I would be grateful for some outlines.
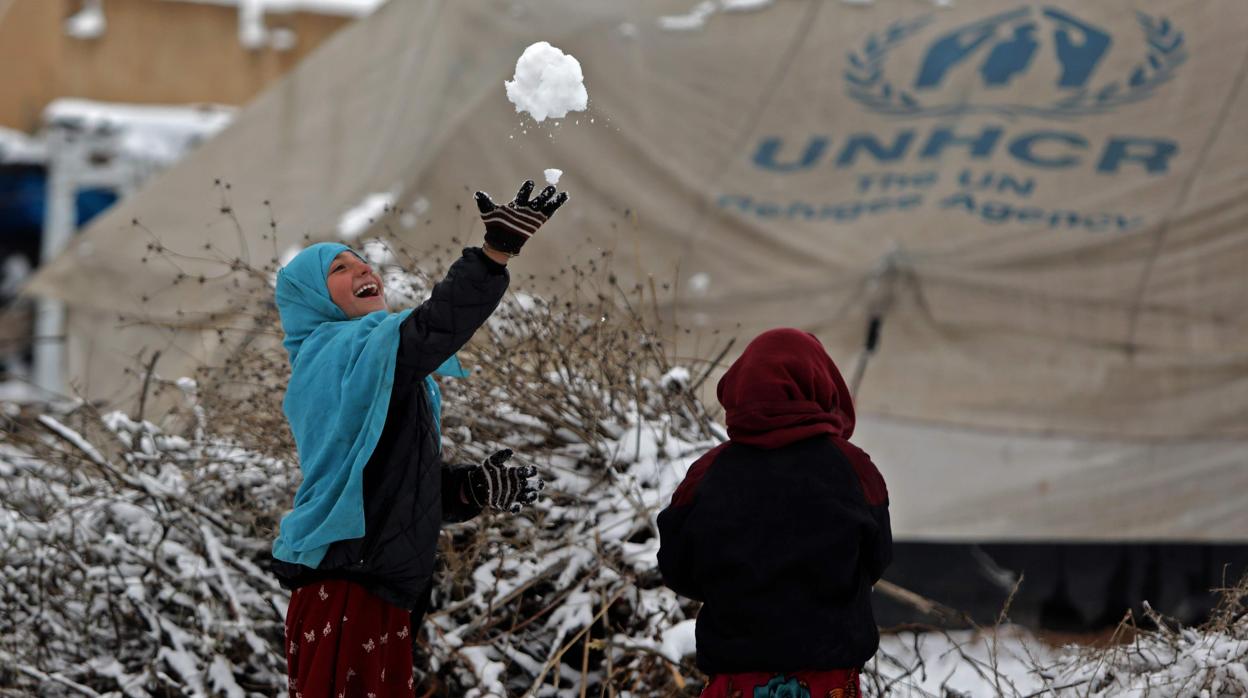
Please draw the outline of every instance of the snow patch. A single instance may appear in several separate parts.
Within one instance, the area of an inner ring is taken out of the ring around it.
[[[491,659],[489,648],[480,646],[462,648],[459,653],[470,665],[473,672],[478,680],[478,687],[468,691],[465,698],[502,698],[508,694],[501,681],[506,672],[506,667],[503,663]]]
[[[104,34],[107,26],[102,4],[102,0],[82,0],[82,5],[79,11],[65,20],[63,25],[66,35],[76,39],[87,40],[99,38]]]
[[[695,628],[696,620],[684,620],[670,627],[663,631],[660,652],[670,661],[674,664],[679,665],[684,657],[694,655],[696,651]]]
[[[389,192],[379,192],[369,194],[356,206],[343,213],[338,222],[337,230],[340,238],[347,240],[353,240],[358,237],[394,205],[396,194]]]
[[[26,257],[21,254],[13,254],[0,261],[0,299],[16,295],[21,286],[31,274],[32,268]]]
[[[369,15],[381,6],[387,0],[259,0],[264,11],[270,13],[285,13],[300,12],[351,17],[361,17]],[[238,7],[258,0],[165,0],[176,2],[234,7]]]
[[[399,217],[399,222],[402,227],[409,230],[413,229],[419,224],[419,217],[425,214],[430,209],[430,203],[427,198],[422,196],[416,198]]]
[[[46,162],[47,157],[47,150],[43,142],[18,131],[0,127],[0,163],[27,163],[34,164]]]
[[[588,97],[580,64],[577,59],[542,40],[527,47],[517,62],[513,79],[505,82],[506,95],[518,113],[527,112],[540,123],[547,118],[563,118],[571,111],[584,111],[587,107]]]
[[[719,8],[713,0],[705,0],[697,5],[684,15],[661,16],[658,21],[660,28],[667,31],[693,31],[703,28],[708,20]]]
[[[241,45],[252,50],[264,48],[268,42],[268,33],[264,20],[264,7],[263,0],[239,0],[238,7],[238,34]]]
[[[665,389],[674,392],[683,390],[689,386],[691,375],[688,369],[681,367],[674,367],[661,377],[659,380],[660,385]]]
[[[273,49],[279,51],[289,51],[295,48],[298,42],[297,34],[293,30],[286,28],[275,28],[270,31],[270,44]]]
[[[300,245],[295,245],[286,249],[279,258],[279,266],[283,267],[289,264],[304,248]]]
[[[721,0],[722,9],[726,12],[747,12],[760,10],[773,5],[775,0]]]
[[[375,266],[381,266],[393,264],[395,260],[395,255],[389,245],[384,240],[374,239],[364,243],[363,248],[361,252],[366,261]]]
[[[235,669],[231,662],[221,655],[217,655],[208,669],[208,678],[210,686],[214,691],[214,695],[223,695],[229,698],[245,698],[247,693],[239,686],[234,677]]]
[[[180,159],[187,151],[214,136],[231,122],[235,113],[233,108],[215,105],[159,106],[120,104],[68,98],[53,100],[44,110],[43,120],[46,125],[64,127],[79,132],[90,132],[114,137],[116,155],[136,161],[166,166]]]
[[[280,254],[277,265],[279,270],[291,263],[296,256],[304,249],[302,245],[293,245]],[[277,278],[277,272],[270,274],[269,281],[271,287],[276,288]]]

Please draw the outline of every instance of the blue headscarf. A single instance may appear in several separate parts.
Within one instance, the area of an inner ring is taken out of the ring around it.
[[[273,545],[274,558],[316,568],[332,543],[365,535],[363,496],[363,471],[381,435],[389,407],[400,335],[400,325],[412,310],[393,313],[382,310],[352,320],[330,299],[326,278],[335,256],[351,249],[339,243],[317,243],[302,251],[277,274],[276,299],[292,369],[283,407],[297,445],[303,480],[295,496],[294,509],[281,520],[279,535]],[[439,432],[441,396],[433,377],[426,377],[425,384],[434,421],[435,435]],[[439,375],[466,376],[454,355],[436,371]]]

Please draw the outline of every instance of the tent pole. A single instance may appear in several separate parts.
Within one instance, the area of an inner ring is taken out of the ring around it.
[[[879,313],[870,315],[863,349],[859,356],[851,382],[850,389],[852,396],[856,397],[868,363],[877,349],[883,317]]]
[[[856,401],[867,365],[878,348],[884,317],[891,310],[894,300],[894,289],[900,274],[900,269],[905,259],[905,253],[895,242],[893,248],[881,258],[867,280],[867,310],[868,320],[863,349],[858,358],[850,385],[851,394]]]
[[[72,238],[76,220],[75,183],[74,170],[79,159],[77,151],[80,147],[64,129],[53,128],[48,131],[47,187],[40,260],[40,264],[48,264],[59,255]],[[36,305],[34,361],[33,377],[36,386],[50,395],[64,395],[65,341],[64,335],[65,307],[60,300],[40,296]]]

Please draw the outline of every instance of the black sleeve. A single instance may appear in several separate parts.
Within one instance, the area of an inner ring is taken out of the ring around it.
[[[464,502],[460,497],[460,493],[466,490],[468,472],[477,466],[465,464],[461,465],[444,465],[442,467],[442,520],[446,523],[458,523],[467,521],[479,515],[483,508],[471,502]]]
[[[451,266],[444,279],[435,285],[429,298],[414,310],[401,326],[397,361],[411,380],[423,379],[459,350],[496,309],[510,283],[506,267],[488,258],[480,248],[465,248],[462,257]]]
[[[873,585],[880,580],[884,571],[892,562],[892,539],[888,503],[867,507],[874,525],[866,536],[863,542],[863,563]]]
[[[658,561],[661,574],[666,585],[678,594],[699,601],[704,601],[704,594],[694,572],[694,556],[695,552],[686,535],[686,524],[695,507],[693,503],[682,505],[671,505],[660,512],[657,519],[660,536],[660,548],[658,552]]]

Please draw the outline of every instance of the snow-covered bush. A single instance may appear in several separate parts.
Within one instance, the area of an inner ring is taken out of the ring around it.
[[[520,517],[489,514],[445,531],[434,603],[417,644],[428,687],[453,696],[597,693],[609,683],[620,696],[696,690],[701,678],[691,666],[693,607],[661,586],[655,561],[658,542],[654,519],[694,456],[724,437],[688,389],[659,379],[673,371],[664,342],[641,309],[654,307],[644,288],[622,289],[596,260],[572,271],[572,296],[540,298],[516,290],[461,355],[473,376],[444,383],[444,452],[448,460],[475,461],[501,445],[538,467],[548,483],[543,500]],[[264,570],[271,537],[298,484],[293,445],[279,408],[288,371],[283,350],[274,341],[256,341],[221,365],[202,369],[193,380],[170,381],[135,368],[134,379],[152,393],[151,403],[174,407],[146,421],[87,405],[10,413],[0,434],[1,531],[0,686],[41,686],[52,693],[152,695],[270,695],[284,686],[283,621],[288,596]],[[384,264],[392,306],[421,299],[429,278]],[[267,300],[249,310],[262,337],[276,338],[276,311]],[[406,252],[373,244],[366,253],[391,262]],[[705,375],[707,366],[688,362],[683,374]],[[239,270],[260,277],[272,270]]]
[[[423,696],[695,696],[705,680],[692,665],[694,605],[662,587],[656,568],[657,535],[654,519],[695,456],[725,436],[695,396],[712,362],[674,359],[656,320],[656,288],[621,288],[599,258],[571,268],[566,294],[526,294],[520,273],[502,307],[461,354],[473,376],[445,383],[444,452],[451,461],[476,461],[499,446],[514,448],[518,461],[535,464],[549,483],[542,501],[519,516],[490,514],[444,530],[433,607],[416,639]],[[134,416],[85,404],[0,411],[0,695],[267,696],[284,694],[283,621],[289,596],[265,570],[270,542],[299,482],[294,447],[280,407],[288,371],[273,304],[263,299],[248,310],[250,342],[219,366],[203,367],[192,380],[150,375],[151,356],[137,357],[133,380],[145,399]],[[869,695],[1242,695],[1248,692],[1248,585],[1225,591],[1223,606],[1207,628],[1185,630],[1157,617],[1151,630],[1125,626],[1119,641],[1098,650],[1055,649],[1012,627],[950,632],[908,632],[887,636],[863,677]],[[402,246],[371,242],[364,251],[383,266],[392,308],[420,301],[429,282]],[[227,268],[264,283],[275,270],[222,260]],[[444,269],[457,249],[427,253],[428,269]]]

